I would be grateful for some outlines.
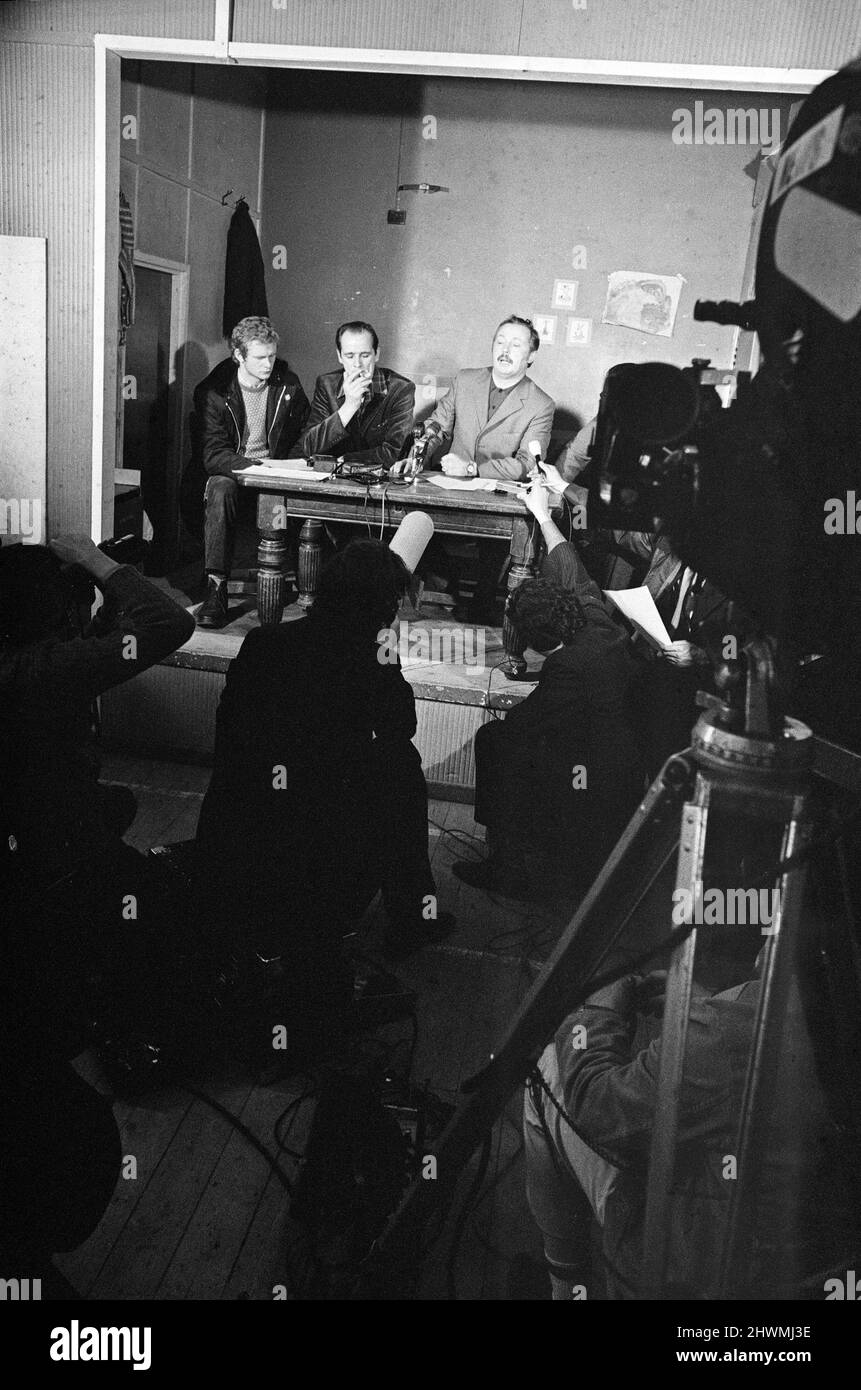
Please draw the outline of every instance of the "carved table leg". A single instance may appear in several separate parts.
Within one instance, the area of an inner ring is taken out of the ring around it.
[[[300,532],[298,556],[298,584],[299,592],[298,603],[304,608],[310,607],[316,594],[321,563],[323,522],[309,518],[304,523]]]
[[[537,555],[541,532],[531,517],[517,517],[513,519],[510,551],[511,559],[507,581],[509,595],[526,579],[535,577],[537,570]],[[522,679],[526,677],[527,664],[523,654],[524,646],[506,612],[503,624],[503,644],[506,655],[500,668],[508,679]]]
[[[278,625],[282,620],[285,598],[285,573],[287,566],[289,546],[283,530],[262,532],[259,537],[258,550],[257,600],[259,620],[262,626]]]
[[[262,626],[278,625],[282,619],[285,599],[285,572],[288,566],[289,544],[288,533],[285,527],[285,508],[283,495],[262,493],[258,497],[257,517],[258,531],[258,560],[257,593],[258,618]]]

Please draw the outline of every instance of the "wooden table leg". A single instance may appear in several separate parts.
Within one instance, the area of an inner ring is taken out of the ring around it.
[[[285,520],[284,498],[275,494],[261,494],[258,499],[258,560],[257,593],[258,620],[264,626],[277,625],[282,621],[285,599],[285,573],[288,565],[289,543]]]
[[[304,523],[300,532],[298,555],[298,584],[299,592],[298,603],[305,608],[310,607],[316,595],[321,564],[323,525],[321,521],[308,518]]]
[[[511,559],[507,580],[509,596],[525,579],[536,577],[537,569],[537,557],[540,540],[540,529],[531,517],[515,517],[512,524],[512,534],[510,551]],[[527,672],[527,664],[523,654],[524,646],[506,612],[503,623],[503,644],[506,655],[500,668],[508,679],[524,679]]]

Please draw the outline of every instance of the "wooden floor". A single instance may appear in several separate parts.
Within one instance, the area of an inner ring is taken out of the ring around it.
[[[290,1235],[289,1202],[284,1186],[249,1139],[205,1101],[175,1086],[133,1104],[115,1103],[127,1170],[99,1227],[83,1246],[57,1263],[82,1295],[90,1299],[269,1300],[276,1285],[295,1286],[284,1252]],[[411,1075],[443,1101],[454,1102],[462,1082],[482,1066],[569,916],[568,905],[560,900],[537,905],[485,895],[464,885],[450,873],[453,860],[484,855],[469,805],[432,801],[429,810],[429,838],[440,907],[456,913],[458,929],[445,943],[426,949],[391,971],[418,994],[418,1030]],[[481,1195],[463,1236],[455,1272],[458,1299],[496,1300],[508,1298],[512,1265],[521,1255],[540,1260],[540,1244],[525,1202],[519,1097],[513,1098],[494,1132],[491,1159]],[[140,849],[193,837],[209,769],[113,756],[104,766],[102,779],[133,787],[139,811],[126,839]],[[302,1077],[258,1085],[238,1064],[221,1062],[195,1071],[188,1082],[230,1112],[274,1155],[278,1153],[275,1124],[307,1086]],[[457,1201],[445,1230],[423,1263],[419,1298],[445,1299],[449,1240]],[[279,1130],[280,1144],[302,1154],[314,1112],[313,1099],[296,1104]],[[410,1028],[393,1023],[380,1035],[394,1057],[406,1058]],[[371,957],[380,926],[372,917],[367,924],[367,951]],[[296,1161],[282,1151],[278,1160],[289,1179],[297,1175]],[[92,1081],[100,1079],[86,1058],[79,1065]],[[462,1176],[461,1195],[469,1186],[473,1167]]]

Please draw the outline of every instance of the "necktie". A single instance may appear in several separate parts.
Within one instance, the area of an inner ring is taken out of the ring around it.
[[[674,631],[678,628],[684,609],[685,600],[696,576],[690,568],[686,566],[681,580],[677,602],[671,620],[670,626]]]

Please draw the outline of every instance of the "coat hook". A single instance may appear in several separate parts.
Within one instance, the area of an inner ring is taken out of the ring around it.
[[[221,201],[221,205],[224,206],[227,204],[227,200],[234,190],[228,189],[222,196]]]

